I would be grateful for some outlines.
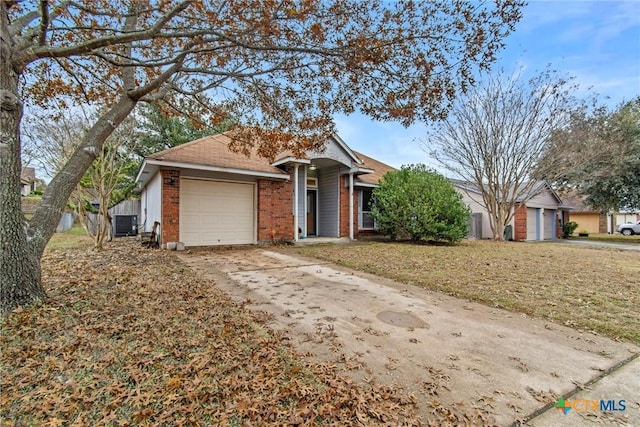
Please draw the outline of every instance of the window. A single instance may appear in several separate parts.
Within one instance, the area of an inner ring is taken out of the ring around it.
[[[360,208],[359,229],[375,229],[375,221],[371,213],[371,209],[372,197],[373,189],[362,189],[360,192],[360,199],[359,204]]]

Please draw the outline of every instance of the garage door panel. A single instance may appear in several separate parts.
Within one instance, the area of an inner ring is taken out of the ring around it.
[[[553,233],[554,229],[554,225],[556,218],[556,214],[555,210],[544,210],[544,239],[553,239],[554,237]]]
[[[188,246],[200,246],[234,244],[251,244],[255,242],[254,202],[254,184],[249,184],[184,179],[181,183],[181,193],[180,230],[181,240]]]
[[[533,208],[527,208],[527,240],[537,240],[537,217],[538,213],[537,209]]]

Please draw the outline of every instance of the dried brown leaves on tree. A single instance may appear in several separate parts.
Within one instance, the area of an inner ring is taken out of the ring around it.
[[[251,134],[237,133],[236,150],[254,149],[267,158],[284,149],[299,150],[321,146],[333,129],[333,114],[360,111],[378,120],[395,120],[407,125],[415,120],[442,116],[456,93],[472,84],[475,70],[488,66],[520,15],[521,0],[501,0],[479,4],[462,1],[396,2],[365,2],[358,0],[306,1],[250,1],[208,2],[174,0],[117,2],[103,0],[90,2],[0,1],[0,87],[2,103],[0,122],[6,141],[0,145],[0,170],[10,178],[0,179],[0,196],[8,202],[0,206],[1,245],[12,249],[1,254],[2,313],[45,297],[39,284],[37,263],[69,196],[108,137],[140,102],[162,102],[209,125],[232,121]],[[19,131],[23,105],[67,104],[73,102],[99,105],[104,113],[87,131],[77,150],[50,184],[40,208],[26,226],[19,210],[18,182],[20,144]],[[25,229],[24,233],[5,234],[5,230]]]

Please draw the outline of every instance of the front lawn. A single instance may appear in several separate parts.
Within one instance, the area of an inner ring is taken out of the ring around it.
[[[619,233],[608,234],[604,233],[598,233],[594,234],[589,234],[587,239],[590,240],[615,243],[636,244],[640,244],[640,235],[625,236]],[[578,238],[577,236],[572,238]]]
[[[640,252],[573,246],[558,243],[533,243],[478,241],[465,241],[458,246],[436,246],[378,242],[343,245],[322,245],[290,248],[294,252],[334,262],[348,267],[419,286],[537,317],[544,318],[573,327],[596,331],[617,339],[624,339],[640,343]]]
[[[72,232],[54,236],[43,258],[43,281],[50,298],[41,306],[19,309],[0,321],[0,424],[6,426],[75,425],[79,426],[102,425],[201,425],[416,425],[414,398],[395,388],[373,385],[365,389],[338,375],[335,365],[306,362],[293,351],[280,336],[261,324],[256,316],[235,303],[211,282],[197,276],[171,252],[142,248],[136,238],[117,239],[101,252],[91,251],[91,240]]]

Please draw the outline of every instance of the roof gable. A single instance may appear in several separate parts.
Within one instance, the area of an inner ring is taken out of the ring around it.
[[[196,140],[147,156],[146,160],[150,160],[158,162],[168,162],[233,169],[280,174],[285,174],[283,171],[274,166],[266,159],[254,154],[249,156],[229,150],[230,138],[224,134],[217,134]]]
[[[289,161],[304,160],[311,161],[315,159],[329,159],[340,163],[351,168],[354,164],[359,165],[363,162],[354,151],[336,134],[329,138],[325,142],[324,146],[322,151],[315,151],[307,150],[303,158],[297,157],[290,150],[282,152],[276,157],[275,164],[280,164]]]

